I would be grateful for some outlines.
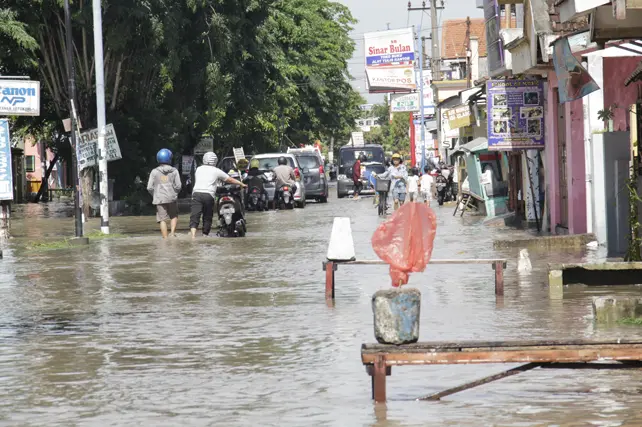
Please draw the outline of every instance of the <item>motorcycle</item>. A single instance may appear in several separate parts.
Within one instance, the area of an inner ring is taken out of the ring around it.
[[[448,182],[446,178],[442,175],[438,175],[435,181],[435,187],[436,185],[438,203],[441,207],[444,203],[445,199],[447,195]]]
[[[277,202],[277,207],[282,210],[287,209],[293,209],[294,205],[293,201],[295,189],[288,185],[284,185],[280,187]]]
[[[331,164],[329,170],[329,177],[330,181],[336,181],[337,179],[337,169],[335,165],[333,164]]]
[[[248,192],[246,204],[247,211],[254,211],[259,212],[268,210],[267,201],[265,194],[257,187],[251,187]]]
[[[219,229],[217,233],[219,237],[244,237],[247,231],[242,204],[241,187],[227,184],[217,188],[217,192],[218,200],[217,207],[219,215]]]

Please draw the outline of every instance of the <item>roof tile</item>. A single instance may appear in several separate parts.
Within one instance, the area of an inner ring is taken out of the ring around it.
[[[442,59],[447,59],[466,58],[466,49],[467,45],[466,32],[466,18],[462,19],[454,19],[444,21],[442,32],[441,55]],[[471,20],[470,33],[471,37],[477,36],[479,40],[479,57],[487,57],[485,30],[485,22],[483,18],[475,18]],[[512,17],[512,22],[511,27],[515,29],[516,25],[515,17]],[[501,28],[505,28],[505,20],[502,16],[501,23]]]

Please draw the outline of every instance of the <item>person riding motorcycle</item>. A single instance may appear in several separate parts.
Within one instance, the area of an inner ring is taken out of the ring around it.
[[[442,170],[438,170],[437,175],[435,179],[435,186],[437,191],[437,195],[438,203],[440,206],[444,204],[444,202],[448,185],[448,179],[443,175]]]
[[[249,165],[249,170],[243,182],[248,186],[249,189],[253,188],[257,188],[260,192],[264,201],[264,204],[267,205],[268,199],[268,194],[264,187],[264,183],[267,182],[267,179],[262,171],[259,170],[260,163],[258,159],[252,159]]]
[[[288,165],[288,159],[284,156],[280,156],[278,159],[278,166],[273,169],[275,183],[275,187],[274,202],[276,203],[279,199],[281,192],[281,187],[286,185],[292,187],[292,194],[294,195],[297,189],[296,182],[296,177],[294,171],[292,167]]]
[[[394,205],[394,209],[397,210],[401,204],[405,201],[406,187],[406,181],[408,174],[401,155],[398,152],[392,155],[392,164],[387,171],[378,176],[383,179],[391,179],[391,185],[390,187],[392,192]]]
[[[247,175],[247,170],[249,163],[247,159],[243,158],[236,163],[236,167],[241,177],[241,181],[245,179]]]

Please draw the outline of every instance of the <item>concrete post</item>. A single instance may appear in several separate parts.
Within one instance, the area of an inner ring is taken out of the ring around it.
[[[420,291],[414,288],[394,288],[379,291],[375,293],[372,299],[372,303],[374,318],[374,327],[375,337],[379,343],[399,345],[417,342],[419,338],[419,328],[421,295]]]

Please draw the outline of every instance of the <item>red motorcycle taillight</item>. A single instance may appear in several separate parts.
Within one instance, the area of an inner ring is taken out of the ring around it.
[[[233,198],[226,196],[221,198],[221,201],[226,202],[233,201]]]
[[[283,187],[283,191],[289,191],[289,187]]]

